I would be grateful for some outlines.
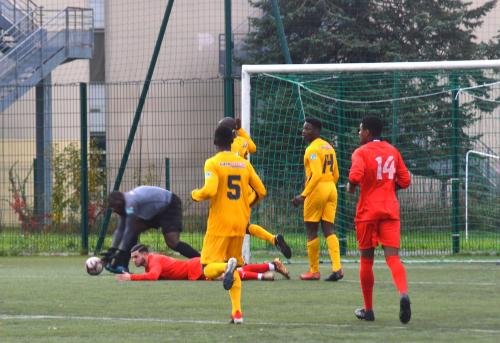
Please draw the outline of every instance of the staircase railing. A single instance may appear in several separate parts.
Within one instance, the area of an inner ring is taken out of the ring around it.
[[[33,1],[29,0],[5,0],[0,3],[0,15],[4,16],[8,20],[13,24],[17,22],[20,19],[24,17],[29,13],[37,11],[40,7],[36,5]]]
[[[16,82],[9,82],[9,85],[21,85],[28,77],[29,72],[19,66],[32,65],[32,72],[39,68],[42,68],[45,62],[61,50],[75,48],[92,45],[93,29],[93,14],[92,9],[86,9],[69,7],[61,11],[44,11],[44,18],[51,12],[54,13],[49,20],[43,22],[41,26],[30,34],[22,41],[0,58],[0,84],[4,82],[6,78]],[[19,75],[16,71],[21,71],[26,75]]]
[[[20,42],[39,27],[38,22],[39,24],[40,14],[38,10],[33,10],[28,12],[22,17],[15,22],[9,29],[3,31],[0,35],[0,49],[2,52],[11,47],[10,44],[16,44]]]

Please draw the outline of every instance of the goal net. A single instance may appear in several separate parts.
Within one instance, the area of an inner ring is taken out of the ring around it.
[[[409,189],[399,192],[402,218],[402,249],[404,253],[421,255],[444,254],[462,251],[497,251],[500,240],[500,168],[495,158],[481,163],[481,156],[474,156],[475,162],[469,165],[473,178],[469,180],[468,239],[464,240],[465,212],[465,160],[468,150],[475,150],[498,156],[500,152],[500,117],[498,107],[500,103],[500,60],[485,61],[409,62],[394,63],[315,65],[245,65],[242,69],[242,121],[257,146],[257,152],[251,156],[251,161],[268,189],[268,196],[252,213],[252,222],[262,225],[270,231],[283,232],[293,246],[306,247],[302,210],[292,207],[291,198],[302,191],[304,183],[303,154],[307,145],[301,136],[304,117],[315,117],[323,122],[322,137],[331,142],[336,150],[340,174],[335,230],[339,236],[343,253],[353,254],[357,251],[353,220],[357,198],[345,192],[351,154],[359,145],[358,130],[361,119],[369,114],[381,117],[385,123],[383,137],[400,150],[412,175],[412,184]],[[251,238],[252,249],[264,249],[265,243]]]

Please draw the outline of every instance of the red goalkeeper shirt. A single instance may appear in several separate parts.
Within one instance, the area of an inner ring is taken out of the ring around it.
[[[202,267],[199,257],[188,259],[190,260],[179,260],[166,256],[158,254],[148,254],[147,259],[147,266],[144,274],[131,274],[131,280],[135,281],[146,280],[156,280],[160,279],[169,280],[202,280],[206,278],[203,276]]]
[[[357,207],[355,222],[378,220],[400,220],[400,215],[399,202],[396,196],[396,184],[401,188],[407,188],[410,184],[410,174],[398,150],[390,144],[384,141],[374,140],[363,145],[354,151],[352,155],[352,162],[349,177],[349,183],[360,185],[360,195]]]

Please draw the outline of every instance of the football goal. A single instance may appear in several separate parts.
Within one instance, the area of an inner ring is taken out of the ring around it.
[[[463,239],[465,227],[465,157],[467,151],[472,150],[500,155],[500,77],[500,60],[463,61],[287,65],[242,65],[241,96],[242,124],[257,145],[257,152],[250,157],[252,163],[268,189],[268,197],[253,211],[251,221],[266,227],[269,231],[285,233],[285,237],[305,249],[305,233],[301,209],[293,208],[290,200],[304,188],[303,154],[307,144],[300,135],[305,117],[315,117],[323,122],[322,137],[331,142],[336,150],[340,174],[337,210],[335,228],[341,242],[342,254],[356,254],[356,246],[353,220],[357,198],[345,192],[351,154],[359,144],[358,131],[361,119],[369,114],[379,116],[385,122],[383,137],[400,150],[412,175],[412,184],[409,189],[399,192],[402,217],[402,253],[414,255],[452,254],[461,251],[496,251],[500,241],[500,183],[500,170],[491,164],[473,165],[475,178],[468,186],[477,188],[468,194],[469,212],[483,213],[468,224],[468,240]],[[251,238],[252,250],[264,248],[266,243]]]

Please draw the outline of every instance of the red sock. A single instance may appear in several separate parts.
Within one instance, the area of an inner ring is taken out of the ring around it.
[[[389,267],[390,268],[395,285],[400,294],[407,294],[408,292],[406,273],[405,269],[399,257],[400,256],[386,256],[386,262]]]
[[[374,280],[373,267],[374,259],[370,258],[360,257],[360,277],[361,287],[363,295],[364,301],[364,306],[365,310],[372,310],[373,306],[372,297],[373,299],[373,292]]]
[[[263,272],[269,271],[269,265],[268,263],[264,263],[262,264],[248,264],[242,267],[242,269],[246,272],[250,272],[265,273]]]
[[[240,276],[241,280],[258,280],[258,277],[259,273],[244,270],[244,268],[239,268],[237,269]]]

